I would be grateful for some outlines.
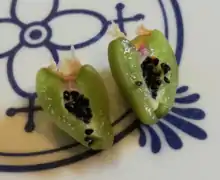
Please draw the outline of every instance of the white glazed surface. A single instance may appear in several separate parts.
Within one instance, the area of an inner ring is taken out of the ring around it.
[[[152,154],[150,147],[150,138],[147,137],[147,145],[141,148],[138,143],[139,131],[134,131],[111,149],[88,159],[55,169],[37,172],[19,173],[0,172],[0,179],[19,180],[59,179],[68,180],[72,179],[89,180],[120,180],[124,179],[131,180],[137,179],[168,180],[179,180],[192,179],[197,180],[220,179],[218,170],[220,158],[220,130],[219,132],[220,122],[218,118],[219,108],[219,97],[220,87],[217,77],[219,77],[218,43],[220,26],[218,22],[219,10],[219,1],[215,0],[209,1],[199,1],[179,0],[184,24],[184,47],[180,67],[180,85],[186,85],[190,87],[190,92],[200,93],[201,98],[196,107],[201,109],[207,114],[204,120],[195,122],[195,124],[205,130],[208,135],[208,139],[201,141],[193,138],[179,131],[176,131],[183,143],[182,149],[175,151],[169,147],[162,136],[162,149],[158,154]],[[0,68],[1,74],[0,78],[1,86],[0,116],[2,120],[0,124],[0,152],[26,152],[54,148],[73,141],[65,135],[59,135],[49,132],[55,127],[46,120],[44,115],[36,124],[36,130],[30,134],[23,132],[27,117],[25,113],[11,118],[5,117],[5,111],[10,107],[26,105],[27,101],[14,93],[8,81],[6,65],[9,55],[0,59]],[[100,23],[90,17],[81,15],[72,15],[57,19],[50,23],[53,32],[52,41],[67,45],[84,41],[100,31]],[[14,71],[16,79],[22,89],[29,92],[34,92],[35,74],[39,68],[50,63],[52,56],[45,47],[31,48],[23,47],[14,58]],[[136,26],[142,23],[150,28],[164,29],[161,12],[157,0],[146,0],[128,1],[119,1],[125,5],[124,16],[129,17],[141,12],[146,18],[142,21],[125,23],[125,28],[129,38],[134,37]],[[100,71],[109,70],[107,59],[107,46],[112,38],[106,33],[100,40],[89,46],[77,50],[77,56],[85,63],[91,64]],[[59,11],[70,9],[89,9],[100,13],[108,20],[116,19],[115,5],[120,2],[116,0],[107,1],[97,0],[90,1],[86,0],[75,1],[70,0],[59,0]],[[44,19],[52,7],[53,0],[18,0],[17,11],[18,18],[27,23]],[[53,156],[29,158],[0,157],[0,165],[22,165],[30,163],[41,164],[52,160],[56,160],[68,157],[73,152],[67,151]],[[19,41],[19,28],[1,23],[0,28],[0,54],[8,50]],[[118,117],[127,107],[117,91],[113,81],[107,73],[105,78],[111,98],[112,108],[112,118]],[[177,33],[174,12],[171,5],[172,0],[163,0],[169,21],[169,40],[175,51]],[[11,0],[0,0],[0,19],[9,18]],[[71,52],[59,50],[59,58],[69,58]]]

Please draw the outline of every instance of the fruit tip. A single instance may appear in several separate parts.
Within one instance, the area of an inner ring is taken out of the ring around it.
[[[123,37],[125,38],[126,36],[120,29],[118,25],[113,21],[111,21],[112,26],[111,24],[112,28],[110,31],[108,31],[109,36],[110,34],[111,36],[116,38]]]
[[[143,35],[147,35],[148,36],[152,34],[152,30],[148,29],[142,24],[141,24],[137,27],[136,32],[136,33],[138,36]]]
[[[51,59],[50,61],[50,65],[47,67],[52,70],[57,71],[58,69],[57,65],[54,60]]]
[[[71,58],[72,59],[76,59],[76,55],[75,50],[76,52],[75,46],[73,44],[70,46]]]

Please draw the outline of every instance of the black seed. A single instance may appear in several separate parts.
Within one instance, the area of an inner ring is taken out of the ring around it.
[[[156,82],[154,81],[159,77],[157,75],[153,74],[151,76],[151,80],[152,84]]]
[[[162,82],[159,78],[157,81],[156,79],[156,83],[159,87],[162,83]]]
[[[145,70],[148,71],[152,72],[153,68],[154,68],[152,64],[148,64],[145,68]],[[147,72],[147,73],[148,73],[149,72]]]
[[[83,139],[87,142],[94,139],[90,138],[92,137],[87,136]]]
[[[166,77],[164,77],[164,81],[169,84],[170,82],[170,80]]]
[[[161,73],[160,71],[154,71],[153,74],[154,75],[158,77],[162,74]]]
[[[85,132],[86,135],[90,135],[95,131],[92,129],[86,129]]]
[[[157,66],[159,63],[159,59],[155,58],[157,59],[155,59],[152,61],[155,66]]]
[[[138,86],[142,86],[143,84],[143,82],[141,81],[137,81],[134,83]]]
[[[152,70],[150,66],[149,69],[147,66],[144,70],[143,68],[143,76],[146,77],[150,77],[152,75],[153,69],[152,67]]]
[[[167,65],[165,63],[161,63],[161,67],[162,69]]]
[[[87,145],[91,146],[93,144],[93,140],[87,143],[89,144]]]
[[[145,58],[144,63],[147,64],[152,63],[152,61],[153,61],[151,57],[149,57],[149,56]]]
[[[85,98],[83,99],[82,100],[81,104],[86,107],[89,106],[89,100]]]
[[[87,136],[87,137],[84,138],[85,141],[89,143],[87,144],[90,145],[93,143],[93,139],[92,138]]]
[[[157,96],[157,92],[153,91],[152,94],[152,96],[155,100]]]
[[[84,113],[81,107],[77,106],[76,107],[74,110],[74,113],[76,117],[81,118],[84,116]]]
[[[152,93],[152,98],[156,99],[157,97],[157,93]]]
[[[75,91],[71,91],[73,92],[69,92],[71,98],[71,102],[66,103],[65,106],[65,107],[68,111],[69,112],[76,116],[79,120],[81,120],[85,123],[87,124],[91,122],[92,115],[92,111],[89,107],[89,101],[88,99],[83,96],[85,95],[80,95],[79,92]]]
[[[65,107],[69,112],[68,108],[69,110],[69,104],[67,102],[65,105]]]
[[[72,113],[76,110],[75,109],[74,103],[70,102],[65,104],[65,108],[70,112]]]
[[[83,100],[84,98],[80,95],[76,101],[75,102],[75,106],[76,106],[80,109],[84,108],[83,107]]]
[[[84,96],[83,95],[79,95],[77,101],[77,102],[81,104],[83,102],[84,98]]]
[[[166,74],[171,70],[168,68],[166,68],[162,71],[164,71],[164,74]]]
[[[92,110],[91,109],[87,107],[86,110],[87,112],[91,114],[92,112]]]
[[[150,78],[145,78],[145,81],[148,87],[152,84],[152,79]]]
[[[153,58],[151,56],[147,56],[147,58],[146,59],[151,62],[153,61]]]
[[[85,122],[83,123],[89,124],[91,121],[92,116],[92,112],[90,108],[85,108],[83,111],[83,115],[82,120]]]
[[[145,81],[148,87],[149,81],[150,80],[146,78]]]
[[[84,111],[84,116],[90,119],[92,118],[92,110],[90,108],[86,108]]]
[[[82,119],[85,124],[89,124],[91,122],[91,118],[83,117]]]
[[[152,59],[147,58],[141,63],[145,66],[146,66],[150,64],[152,64]]]
[[[92,114],[91,109],[87,108],[79,107],[80,106],[75,106],[74,111],[73,109],[73,114],[79,119],[81,119],[84,123],[89,124],[91,120],[92,116]]]
[[[155,84],[154,83],[151,87],[152,90],[157,91],[158,90],[158,86]]]
[[[161,66],[162,70],[163,68],[164,74],[168,73],[171,69],[170,66],[164,63],[162,63]]]
[[[70,99],[70,93],[68,91],[64,91],[63,94],[64,100],[69,101]]]
[[[144,78],[147,77],[147,73],[144,71],[143,70],[142,75]]]
[[[80,94],[78,93],[80,92],[75,91],[71,91],[71,94],[70,92],[72,100],[76,101],[78,98]]]
[[[88,114],[88,110],[87,112],[86,107],[82,107],[84,108],[81,108],[83,115],[83,117],[91,118]]]

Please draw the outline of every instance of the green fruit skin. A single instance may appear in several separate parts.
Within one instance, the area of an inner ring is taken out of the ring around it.
[[[57,126],[83,145],[89,147],[88,144],[84,139],[86,135],[85,134],[85,130],[88,128],[94,129],[94,133],[90,136],[94,138],[94,142],[90,147],[95,150],[108,149],[113,145],[113,138],[114,140],[113,132],[109,116],[109,101],[106,89],[103,81],[99,74],[92,66],[88,65],[84,65],[80,70],[75,83],[80,92],[82,92],[85,96],[89,98],[93,116],[90,124],[86,124],[81,120],[78,119],[67,111],[64,106],[63,95],[64,86],[65,82],[53,72],[49,69],[45,68],[40,69],[37,74],[36,81],[36,90],[38,97],[38,101],[42,107],[44,111],[50,114],[54,118],[54,122]]]
[[[159,101],[159,106],[155,112],[158,118],[162,118],[163,117],[169,112],[173,105],[175,100],[176,93],[176,89],[178,85],[178,66],[176,60],[176,58],[171,46],[166,38],[163,34],[163,33],[158,30],[153,30],[151,35],[149,36],[144,35],[138,36],[133,40],[131,42],[134,44],[139,41],[143,41],[144,45],[150,50],[150,55],[153,56],[157,57],[160,61],[160,63],[167,63],[171,68],[171,72],[167,75],[170,79],[171,84],[164,84],[160,89],[159,88],[157,101]]]
[[[144,79],[142,75],[142,71],[140,66],[139,59],[140,57],[134,46],[126,39],[121,37],[114,40],[109,44],[108,51],[108,57],[111,70],[113,76],[122,93],[122,94],[131,106],[134,111],[141,121],[145,124],[155,124],[158,120],[154,112],[152,105],[152,99],[149,91],[145,83],[144,84]],[[135,85],[135,81],[139,81],[143,82],[143,85],[139,87]]]

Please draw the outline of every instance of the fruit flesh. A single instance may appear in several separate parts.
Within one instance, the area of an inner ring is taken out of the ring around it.
[[[95,69],[88,65],[86,65],[81,67],[77,77],[74,83],[75,83],[80,92],[82,92],[90,101],[93,115],[91,121],[91,123],[87,124],[77,118],[66,110],[64,105],[64,101],[63,92],[65,88],[65,81],[59,76],[47,68],[41,68],[37,74],[36,81],[36,89],[38,97],[38,101],[44,110],[54,117],[54,121],[56,125],[75,139],[83,145],[91,148],[95,150],[106,149],[112,146],[113,142],[113,133],[111,125],[109,118],[108,102],[108,98],[106,90],[103,81],[100,76]],[[93,143],[89,145],[90,144],[84,140],[89,137],[84,133],[88,129],[93,129],[94,131],[90,137],[94,139]],[[99,98],[95,95],[95,94],[99,94]],[[99,102],[101,98],[102,102]]]
[[[159,102],[159,106],[155,112],[158,118],[160,118],[164,116],[169,112],[173,105],[175,99],[177,84],[178,86],[178,67],[174,53],[168,41],[165,37],[161,32],[157,30],[153,30],[149,35],[140,35],[131,41],[133,45],[138,44],[143,44],[150,52],[150,56],[154,56],[160,60],[160,64],[164,63],[168,64],[171,69],[171,70],[168,74],[168,76],[170,83],[161,85],[160,90],[159,88],[157,100]]]
[[[95,130],[95,134],[100,138],[99,140],[94,142],[94,146],[101,147],[106,148],[104,149],[111,147],[113,143],[113,132],[110,120],[109,107],[109,101],[107,91],[103,81],[101,77],[98,73],[92,66],[88,65],[84,65],[81,69],[76,79],[76,84],[84,95],[87,97],[89,97],[91,109],[92,109],[93,117],[91,121],[92,123],[90,127]]]
[[[157,107],[156,102],[152,99],[149,91],[145,83],[144,84],[144,79],[142,75],[142,72],[139,61],[140,56],[135,47],[126,39],[121,36],[110,43],[108,49],[108,57],[112,73],[115,80],[125,98],[130,104],[132,108],[137,115],[143,123],[148,124],[153,124],[157,122],[157,118],[154,111]],[[136,82],[142,82],[142,86],[137,86]]]

